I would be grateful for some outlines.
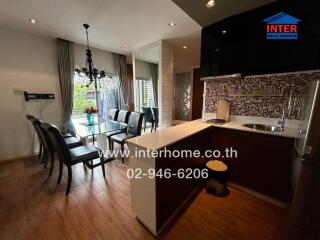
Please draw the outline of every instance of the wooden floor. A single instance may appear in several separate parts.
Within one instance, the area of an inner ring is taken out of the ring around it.
[[[130,204],[130,184],[126,176],[127,165],[117,160],[106,165],[106,180],[102,176],[101,168],[85,171],[81,164],[73,168],[74,173],[71,192],[69,196],[65,197],[66,176],[64,175],[60,185],[56,186],[57,174],[56,168],[52,178],[47,178],[48,170],[44,170],[36,158],[22,161],[0,164],[0,240],[39,239],[91,239],[153,239],[150,233],[143,228],[136,220]],[[224,198],[214,197],[202,191],[185,213],[164,237],[166,239],[198,239],[227,240],[232,239],[243,240],[283,239],[282,235],[287,211],[249,196],[236,190],[231,190],[229,196]]]

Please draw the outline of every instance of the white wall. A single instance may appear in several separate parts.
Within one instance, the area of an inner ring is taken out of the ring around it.
[[[32,138],[31,129],[25,117],[27,113],[33,114],[39,118],[41,108],[43,120],[49,120],[56,123],[60,123],[62,115],[60,89],[58,76],[56,50],[56,43],[54,39],[39,37],[25,34],[3,29],[0,29],[0,44],[1,48],[0,67],[0,111],[1,115],[0,120],[0,160],[23,156],[31,154]],[[24,102],[23,91],[42,93],[54,93],[57,99],[47,101],[43,100],[43,106],[40,108],[39,101]]]
[[[149,63],[141,60],[136,59],[135,61],[136,79],[143,80],[147,80],[151,79],[150,69],[149,67]]]
[[[0,44],[1,48],[0,63],[0,150],[0,161],[25,156],[32,154],[33,148],[33,132],[31,127],[25,117],[26,114],[31,114],[42,119],[44,121],[48,121],[61,126],[62,113],[62,103],[61,98],[57,64],[56,39],[36,36],[0,28]],[[107,73],[115,73],[115,68],[112,53],[105,51],[92,48],[94,63],[99,69],[103,68]],[[38,93],[55,93],[56,100],[35,100],[27,102],[24,101],[23,91]],[[75,63],[82,67],[85,62],[85,47],[79,44],[75,44]]]

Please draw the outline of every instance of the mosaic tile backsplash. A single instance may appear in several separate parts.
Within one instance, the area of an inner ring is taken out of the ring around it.
[[[310,85],[312,81],[320,80],[320,71],[316,71],[312,72],[290,73],[287,74],[271,75],[252,76],[236,78],[227,78],[217,79],[206,82],[205,103],[205,113],[214,113],[216,110],[216,102],[221,99],[226,100],[230,103],[230,114],[234,115],[260,117],[279,118],[282,113],[282,109],[285,109],[286,118],[291,119],[299,120],[303,119],[303,112],[307,96],[310,89]]]

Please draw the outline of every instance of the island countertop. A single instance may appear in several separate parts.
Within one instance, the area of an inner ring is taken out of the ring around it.
[[[204,123],[199,120],[192,121],[181,124],[164,129],[161,129],[155,132],[148,134],[142,135],[128,140],[126,141],[130,143],[139,146],[141,146],[147,149],[154,150],[162,149],[163,148],[195,134],[212,126],[212,124]]]
[[[241,174],[230,177],[233,182],[250,190],[285,201],[290,198],[291,161],[295,139],[299,136],[297,127],[285,127],[285,131],[275,133],[259,131],[243,127],[242,123],[248,123],[248,119],[228,122],[222,125],[218,125],[205,122],[200,119],[133,138],[127,140],[129,149],[133,153],[136,149],[141,150],[158,150],[166,148],[178,150],[187,149],[200,151],[209,149],[216,145],[218,150],[233,146],[239,153],[237,161],[230,161],[231,167]],[[170,169],[175,172],[177,169],[202,168],[206,162],[206,158],[198,158],[141,156],[131,153],[129,161],[129,168],[144,173],[141,178],[130,178],[131,190],[131,200],[133,209],[140,222],[156,236],[167,226],[174,217],[181,213],[185,203],[194,196],[204,186],[194,178],[191,182],[181,181],[177,178],[173,178],[172,181],[162,181],[159,176],[150,178],[146,173],[152,168],[157,172],[161,169]],[[265,169],[270,165],[270,161],[279,166],[276,173],[267,172],[267,177],[261,169]],[[256,184],[247,173],[247,168],[254,169],[254,179],[259,179],[260,184]],[[279,148],[286,150],[281,153],[274,154]],[[274,186],[270,191],[269,182]],[[265,153],[261,153],[260,149],[266,149]],[[252,143],[258,148],[252,149]],[[266,120],[265,124],[272,124]],[[242,163],[233,165],[239,161]],[[279,159],[283,161],[279,164]]]
[[[143,135],[127,140],[129,143],[146,148],[152,150],[158,150],[166,147],[179,141],[211,127],[216,127],[249,132],[260,134],[266,134],[275,136],[292,138],[296,139],[302,136],[298,134],[298,129],[291,127],[286,127],[283,132],[269,132],[252,129],[242,126],[243,122],[239,121],[230,121],[226,123],[221,125],[203,122],[202,119],[192,121],[188,122],[164,129],[160,129],[159,131],[148,134]]]

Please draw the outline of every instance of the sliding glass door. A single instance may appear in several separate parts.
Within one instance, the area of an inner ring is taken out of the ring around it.
[[[75,75],[74,78],[74,88],[73,109],[72,118],[83,118],[87,116],[84,112],[85,109],[92,107],[96,109],[99,109],[98,116],[103,119],[106,119],[108,111],[113,108],[118,108],[119,104],[120,94],[119,80],[117,76],[112,76],[112,78],[110,73],[106,78],[102,79],[99,84],[97,93],[98,95],[98,106],[97,106],[95,97],[96,95],[95,88],[93,84],[88,86],[84,84],[83,79],[81,79]]]
[[[118,109],[120,98],[120,90],[119,81],[118,77],[113,77],[111,78],[105,78],[101,83],[101,88],[99,96],[99,116],[103,119],[107,119],[107,115],[110,109]]]
[[[78,77],[76,73],[74,76],[74,88],[73,107],[72,118],[80,118],[85,117],[86,114],[84,113],[84,109],[92,107],[96,108],[95,92],[95,88],[93,84],[88,87],[83,85],[83,80]]]

